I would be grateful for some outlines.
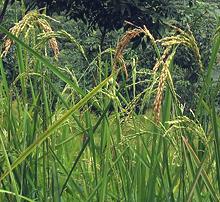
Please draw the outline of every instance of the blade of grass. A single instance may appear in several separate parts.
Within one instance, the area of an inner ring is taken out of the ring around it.
[[[18,66],[19,70],[19,74],[21,74],[25,73],[25,65],[23,59],[24,61],[23,56],[22,49],[20,45],[21,44],[16,44],[17,58]],[[21,77],[20,79],[22,92],[25,100],[27,96],[27,92],[26,89],[27,91],[26,85],[25,78]]]
[[[206,158],[204,158],[196,174],[194,178],[194,180],[191,187],[190,187],[187,199],[186,200],[187,202],[191,202],[192,200],[193,195],[196,185],[198,182],[200,175],[201,177],[201,173],[203,169],[203,168]]]
[[[1,128],[1,131],[2,135],[0,135],[0,139],[2,147],[3,152],[7,166],[9,171],[7,172],[9,172],[12,183],[12,186],[14,190],[16,198],[17,201],[20,202],[19,194],[18,191],[18,187],[17,187],[13,172],[12,171],[11,165],[9,160],[7,152],[5,147],[4,142],[2,138],[3,135],[4,137],[4,130],[3,132]]]
[[[5,93],[8,94],[9,92],[8,81],[7,83],[6,74],[5,73],[3,64],[1,56],[0,57],[0,70],[3,84]]]
[[[203,168],[201,172],[201,173],[204,181],[207,187],[210,192],[210,193],[215,201],[219,201],[219,197],[218,197],[216,192],[212,185],[212,183],[211,183],[207,174]],[[183,141],[187,148],[189,152],[193,158],[198,169],[200,167],[201,163],[198,157],[191,146],[188,142],[186,138],[182,136]]]
[[[90,141],[90,138],[92,138],[88,136],[76,158],[76,160],[75,160],[73,165],[69,172],[69,173],[62,187],[60,195],[62,195],[71,176],[73,171],[74,171],[74,170],[82,155]],[[105,116],[111,105],[111,101],[109,104],[103,112],[101,116],[94,127],[93,128],[93,133],[91,134],[95,134],[94,133],[98,127]]]
[[[217,120],[217,116],[218,116],[216,112],[215,102],[213,101],[215,101],[215,97],[212,97],[211,100],[211,106],[212,110],[211,114],[212,122],[212,126],[215,138],[214,144],[215,150],[213,151],[215,151],[216,165],[217,180],[219,192],[220,194],[220,169],[219,171],[220,167],[220,139],[219,128]]]
[[[108,169],[108,177],[109,175],[112,171],[113,167],[119,162],[117,161],[121,161],[120,160],[125,152],[126,152],[129,147],[127,146],[118,156],[113,163],[113,166],[112,164],[111,168]],[[90,202],[92,198],[95,194],[98,189],[102,184],[104,180],[105,179],[101,179],[98,184],[91,193],[87,199],[86,202]]]
[[[21,195],[17,195],[21,200],[22,199],[23,199],[30,202],[36,202],[36,200],[33,200]],[[15,193],[5,190],[0,189],[0,193],[3,193],[11,195],[16,196],[16,195]]]
[[[34,143],[33,143],[24,151],[20,154],[20,155],[14,162],[11,166],[12,171],[14,169],[22,162],[27,158],[27,156],[31,154],[36,148],[38,146],[51,135],[51,133],[55,131],[58,128],[67,120],[69,116],[73,114],[73,112],[74,112],[79,109],[87,103],[101,88],[107,84],[109,80],[114,76],[112,75],[111,75],[108,77],[97,86],[91,91],[75,105],[69,110],[59,119],[52,124],[47,130],[36,139]],[[7,171],[0,177],[0,181],[4,179],[9,173],[9,171]]]

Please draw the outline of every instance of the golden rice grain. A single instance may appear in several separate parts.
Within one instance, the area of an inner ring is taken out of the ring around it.
[[[49,23],[44,19],[45,17],[45,15],[41,14],[36,11],[32,11],[28,13],[25,16],[9,30],[11,33],[17,37],[18,37],[22,34],[25,34],[24,37],[27,41],[27,39],[29,36],[30,30],[36,28],[41,28],[39,29],[46,33],[51,33],[52,36],[54,33]],[[48,38],[49,44],[54,53],[55,58],[57,58],[59,54],[59,49],[57,41],[55,37],[51,37],[49,40]],[[13,42],[11,39],[7,38],[6,37],[4,42],[2,56],[6,56],[10,48],[13,44]]]

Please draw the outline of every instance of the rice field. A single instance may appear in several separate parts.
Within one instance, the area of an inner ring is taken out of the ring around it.
[[[0,25],[0,32],[6,35],[2,49],[0,61],[0,201],[69,201],[77,202],[146,201],[150,202],[159,201],[205,201],[220,201],[220,119],[215,101],[219,92],[219,80],[213,82],[212,78],[220,48],[220,26],[213,35],[212,48],[208,66],[204,66],[197,42],[190,30],[186,31],[172,25],[167,25],[172,31],[171,36],[155,39],[147,27],[138,27],[126,32],[119,40],[116,47],[110,48],[100,52],[88,66],[96,63],[96,81],[92,89],[81,86],[72,70],[57,65],[59,50],[57,39],[64,38],[70,41],[83,56],[86,60],[87,56],[83,48],[74,38],[64,30],[56,32],[52,29],[49,22],[51,18],[34,11],[28,13],[15,26],[8,30]],[[176,94],[172,76],[175,69],[173,62],[177,49],[183,45],[193,52],[199,69],[202,85],[197,96],[197,104],[190,116],[184,113],[184,105],[179,100],[180,95]],[[132,72],[126,64],[123,54],[133,38],[142,34],[148,39],[154,50],[157,58],[155,65],[151,68],[146,70],[144,79],[145,87],[141,92],[137,91],[138,77],[140,73],[137,69],[138,60],[133,58]],[[3,59],[8,56],[10,49],[14,49],[13,54],[18,73],[12,82],[8,81]],[[131,85],[127,83],[129,77],[132,81]],[[57,85],[62,82],[62,86]]]

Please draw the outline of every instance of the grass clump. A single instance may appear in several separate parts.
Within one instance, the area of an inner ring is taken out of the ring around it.
[[[13,83],[8,83],[1,57],[0,64],[1,77],[0,90],[0,143],[0,187],[0,201],[130,201],[219,201],[220,187],[219,162],[219,116],[216,112],[216,107],[213,101],[218,91],[210,78],[211,71],[214,67],[220,45],[220,37],[218,29],[214,36],[212,53],[207,73],[201,61],[200,50],[190,30],[184,31],[171,25],[176,34],[160,39],[154,39],[147,27],[138,28],[128,31],[119,41],[115,50],[111,49],[102,52],[91,62],[97,64],[97,75],[95,87],[90,91],[78,84],[78,80],[70,70],[57,65],[57,58],[59,51],[57,40],[62,37],[66,37],[75,44],[90,67],[83,47],[70,35],[64,31],[54,32],[47,21],[48,17],[36,12],[30,12],[9,31],[0,26],[0,31],[7,36],[3,50],[2,57],[6,57],[8,51],[12,44],[16,47],[15,57],[19,70],[16,78]],[[184,115],[183,105],[179,102],[172,79],[172,72],[176,70],[173,62],[178,46],[183,45],[193,50],[204,80],[204,86],[201,88],[196,111],[191,118]],[[123,56],[124,51],[131,40],[142,34],[148,38],[156,53],[157,63],[145,74],[145,88],[140,92],[136,91],[137,78],[140,73],[136,68],[135,58],[132,68],[132,86],[127,85],[127,79],[130,75]],[[146,113],[138,114],[134,109],[138,101],[143,105],[147,105]],[[48,57],[48,48],[44,42],[48,42],[54,54],[54,59]],[[57,86],[55,81],[61,81],[64,87]],[[133,97],[130,96],[128,90],[132,87]],[[117,81],[120,76],[123,82]],[[102,57],[105,53],[108,57]]]

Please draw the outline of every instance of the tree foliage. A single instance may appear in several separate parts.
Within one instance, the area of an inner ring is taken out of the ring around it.
[[[25,5],[28,10],[32,9],[36,7],[41,8],[46,7],[47,14],[65,12],[67,17],[76,20],[80,19],[87,23],[93,27],[98,27],[102,31],[108,32],[114,29],[119,29],[124,26],[124,22],[128,21],[138,26],[147,25],[149,29],[154,30],[158,30],[160,25],[163,18],[172,17],[176,18],[180,15],[179,10],[179,6],[183,5],[186,6],[184,1],[178,0],[157,0],[153,1],[149,0],[87,0],[24,0]],[[9,0],[5,0],[4,8],[10,2]],[[190,5],[192,4],[192,1],[189,1]],[[15,0],[11,0],[12,4]],[[4,11],[2,14],[4,15]]]

